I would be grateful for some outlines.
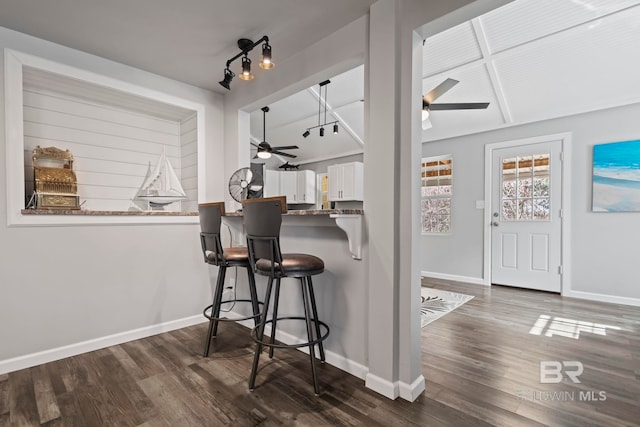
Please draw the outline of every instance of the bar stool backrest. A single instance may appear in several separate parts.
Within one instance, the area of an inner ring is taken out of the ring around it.
[[[243,215],[250,261],[255,271],[255,262],[260,259],[271,260],[272,271],[277,268],[284,275],[284,271],[281,266],[282,257],[279,244],[279,238],[282,220],[281,214],[287,212],[286,203],[286,197],[282,196],[268,198],[248,199],[243,201]]]
[[[199,204],[198,207],[201,230],[200,236],[201,240],[201,244],[205,262],[210,264],[217,265],[224,261],[224,255],[220,237],[221,221],[221,217],[225,215],[225,206],[224,202],[214,202],[210,203]]]

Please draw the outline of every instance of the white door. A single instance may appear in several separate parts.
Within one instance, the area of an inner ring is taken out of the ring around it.
[[[530,144],[492,150],[491,245],[492,264],[491,283],[554,292],[561,292],[561,149],[562,143],[560,139],[552,141]]]

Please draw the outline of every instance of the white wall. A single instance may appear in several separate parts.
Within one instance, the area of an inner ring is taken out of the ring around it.
[[[198,223],[175,225],[170,224],[113,226],[7,227],[6,176],[2,172],[0,181],[0,372],[16,369],[56,357],[148,333],[161,331],[159,324],[169,328],[200,320],[202,307],[210,301],[210,273],[201,260]],[[206,159],[205,182],[210,183],[221,182],[224,156],[222,102],[220,95],[6,29],[0,27],[0,50],[5,47],[103,75],[205,105],[206,151],[200,154]],[[0,90],[0,162],[3,171],[6,159],[5,144],[4,87],[2,83]],[[201,191],[207,200],[223,199],[223,187],[211,185]],[[4,67],[0,61],[0,80],[4,81]]]
[[[448,236],[422,236],[422,270],[432,272],[481,279],[483,263],[483,211],[475,208],[475,200],[484,200],[484,144],[571,131],[571,205],[570,228],[571,279],[569,296],[591,298],[640,305],[640,294],[636,256],[637,238],[640,233],[640,213],[591,213],[593,144],[638,139],[637,118],[640,114],[640,103],[628,106],[535,123],[451,139],[423,143],[423,156],[454,154],[453,233]]]

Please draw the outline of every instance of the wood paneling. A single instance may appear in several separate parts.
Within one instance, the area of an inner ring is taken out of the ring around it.
[[[195,114],[181,121],[156,117],[137,111],[130,111],[126,109],[40,88],[25,87],[24,98],[25,187],[29,196],[33,188],[33,174],[31,152],[38,145],[69,149],[74,155],[74,167],[78,180],[78,193],[85,209],[96,210],[129,210],[133,205],[132,200],[146,174],[149,162],[153,165],[163,149],[179,177],[185,171],[182,182],[190,199],[183,203],[182,209],[195,204],[197,200],[197,138]],[[180,203],[171,205],[169,209],[177,211],[180,207]]]
[[[633,307],[564,298],[554,294],[495,286],[489,287],[423,278],[423,285],[471,295],[475,298],[422,329],[422,363],[427,389],[415,402],[391,401],[365,388],[362,381],[329,365],[318,365],[322,394],[314,397],[307,356],[301,352],[281,350],[262,367],[255,392],[248,392],[247,381],[253,357],[253,343],[246,328],[230,322],[221,324],[210,358],[200,356],[207,324],[189,327],[0,376],[0,426],[68,425],[169,426],[198,425],[327,425],[406,426],[473,425],[533,426],[544,425],[585,426],[634,426],[640,418],[640,309]],[[611,326],[603,336],[581,331],[579,339],[530,333],[540,314]],[[540,384],[539,367],[540,360],[579,360],[585,365],[580,383]],[[521,397],[529,392],[574,393],[575,400]],[[606,401],[578,401],[579,392],[605,391]]]

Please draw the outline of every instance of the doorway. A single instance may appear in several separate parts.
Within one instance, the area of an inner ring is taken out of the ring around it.
[[[535,138],[486,145],[485,162],[487,168],[486,187],[488,202],[486,206],[485,260],[485,277],[490,283],[560,293],[562,289],[563,270],[562,242],[563,238],[563,146],[567,135],[551,135]]]

